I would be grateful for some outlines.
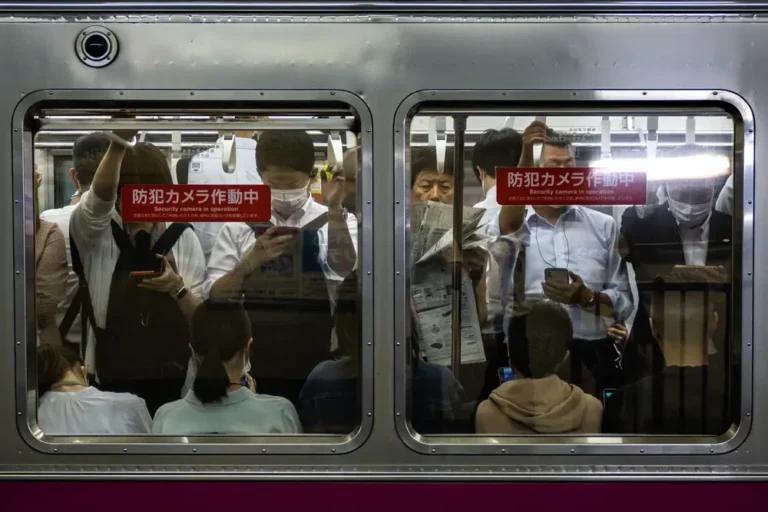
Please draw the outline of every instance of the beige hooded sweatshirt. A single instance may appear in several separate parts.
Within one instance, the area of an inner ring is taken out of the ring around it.
[[[583,392],[579,387],[567,383],[554,375],[539,379],[521,379],[504,383],[490,394],[489,399],[482,402],[478,408],[475,421],[477,434],[505,434],[528,435],[532,434],[601,433],[602,405],[596,398]]]

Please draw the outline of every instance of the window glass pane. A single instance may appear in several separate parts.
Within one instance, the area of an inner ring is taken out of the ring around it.
[[[733,231],[734,120],[724,113],[687,114],[683,109],[679,114],[645,115],[590,115],[467,116],[462,147],[461,118],[419,115],[412,118],[407,163],[410,180],[410,285],[408,303],[412,327],[408,371],[408,419],[419,434],[455,434],[500,435],[566,434],[721,435],[730,428],[739,400],[737,341],[733,337],[733,266],[741,249]],[[460,202],[464,212],[453,217]]]
[[[359,318],[357,181],[361,149],[357,147],[357,121],[349,112],[338,108],[330,115],[294,114],[226,115],[150,114],[113,118],[92,113],[62,117],[50,110],[40,115],[43,127],[34,140],[42,188],[48,178],[55,185],[55,208],[41,208],[35,197],[35,249],[37,342],[38,422],[45,435],[177,435],[350,434],[361,424]],[[67,191],[72,166],[78,194]],[[105,131],[83,130],[98,122]]]

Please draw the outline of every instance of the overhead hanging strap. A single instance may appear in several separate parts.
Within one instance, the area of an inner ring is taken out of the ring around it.
[[[502,124],[502,129],[511,128],[515,127],[514,126],[515,116],[507,116],[504,121],[503,126]]]
[[[327,161],[330,168],[343,162],[343,146],[340,132],[337,131],[329,132],[327,148]]]
[[[696,119],[692,116],[688,116],[686,119],[686,134],[685,141],[686,145],[690,145],[695,144],[696,140],[696,134],[695,136],[696,128]]]
[[[181,157],[181,131],[173,131],[171,134],[171,147],[172,157],[177,159]],[[139,142],[143,142],[146,135],[146,131],[140,133]]]
[[[429,123],[428,138],[429,144],[435,147],[438,171],[440,173],[444,173],[447,146],[446,121],[446,117],[431,117]]]
[[[611,158],[611,125],[609,116],[603,116],[601,123],[601,159],[606,160]]]
[[[648,159],[654,159],[656,158],[658,142],[658,130],[659,120],[658,116],[651,116],[647,118],[647,137],[646,141],[647,147],[646,151]]]

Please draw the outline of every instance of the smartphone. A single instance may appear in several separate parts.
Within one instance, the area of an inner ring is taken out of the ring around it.
[[[294,235],[298,234],[301,230],[301,229],[297,227],[285,226],[278,226],[276,232],[277,236],[290,235]]]
[[[515,380],[515,375],[513,369],[509,367],[502,367],[498,369],[498,375],[500,384],[511,381]]]
[[[606,402],[612,395],[616,390],[617,389],[611,388],[607,388],[603,390],[602,399],[603,405],[605,408]]]
[[[548,284],[554,284],[564,286],[570,285],[570,280],[568,270],[564,268],[546,268],[545,271],[545,282]]]
[[[130,273],[129,279],[132,283],[137,284],[146,279],[151,278],[159,277],[163,273],[156,271],[135,271]]]
[[[248,387],[248,381],[244,374],[240,380],[240,382],[241,386],[246,387]]]

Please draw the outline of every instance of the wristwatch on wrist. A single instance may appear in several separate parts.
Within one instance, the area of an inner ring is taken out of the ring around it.
[[[177,300],[181,300],[188,292],[187,288],[183,285],[182,286],[174,295]]]
[[[339,218],[344,221],[346,221],[348,217],[348,212],[346,208],[341,208],[340,210],[332,211],[334,210],[329,210],[329,218],[331,219],[335,218]]]
[[[591,293],[589,301],[585,304],[582,304],[582,308],[587,309],[591,308],[592,307],[596,305],[598,295],[595,291],[588,288],[587,289]]]

